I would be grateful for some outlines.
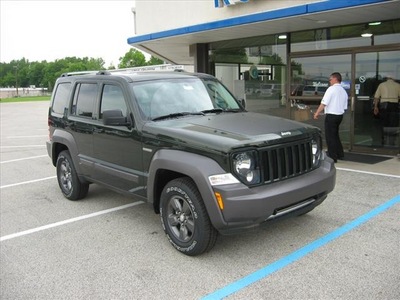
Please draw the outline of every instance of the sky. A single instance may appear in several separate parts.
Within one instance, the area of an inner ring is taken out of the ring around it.
[[[24,58],[30,61],[41,61],[45,60],[49,62],[71,56],[80,57],[101,58],[105,60],[105,67],[112,65],[117,66],[121,57],[132,48],[127,42],[128,38],[134,36],[134,21],[131,9],[134,4],[134,0],[71,0],[67,1],[61,0],[0,0],[0,62],[8,63],[12,60],[18,60]]]

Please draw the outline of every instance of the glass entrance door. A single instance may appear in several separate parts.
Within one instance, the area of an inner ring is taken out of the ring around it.
[[[400,145],[400,131],[398,101],[397,99],[382,99],[382,106],[386,101],[394,102],[390,107],[397,106],[389,115],[383,115],[381,114],[379,118],[373,114],[373,106],[374,96],[379,84],[386,81],[388,77],[392,77],[394,80],[399,82],[400,76],[400,51],[387,51],[383,52],[377,52],[359,53],[355,54],[355,71],[354,100],[352,104],[354,110],[352,126],[352,139],[351,148],[358,151],[363,151],[394,155],[399,153]],[[385,118],[391,118],[390,122]]]
[[[299,121],[320,127],[325,143],[324,116],[322,116],[317,120],[312,119],[312,113],[316,111],[326,90],[329,86],[329,76],[334,72],[339,72],[342,76],[342,85],[348,93],[350,101],[351,89],[351,78],[352,54],[329,54],[331,55],[303,57],[292,57],[290,63],[290,94],[289,98],[290,102],[290,118]],[[350,142],[350,132],[351,124],[350,119],[351,113],[349,108],[344,115],[339,131],[340,138],[344,148],[349,150]]]

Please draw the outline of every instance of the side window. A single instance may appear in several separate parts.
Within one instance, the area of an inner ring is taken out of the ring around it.
[[[68,107],[69,93],[70,93],[71,83],[67,82],[68,83],[61,83],[58,85],[56,90],[54,96],[52,107],[52,112],[60,114],[64,114],[64,109]]]
[[[72,114],[78,116],[92,118],[93,114],[94,106],[96,100],[98,87],[96,83],[79,83],[75,91],[73,104],[72,109]]]
[[[127,115],[127,108],[125,100],[123,94],[122,89],[118,86],[105,84],[103,88],[101,100],[100,113],[100,119],[102,119],[103,112],[107,110],[121,110],[123,116],[126,117]]]

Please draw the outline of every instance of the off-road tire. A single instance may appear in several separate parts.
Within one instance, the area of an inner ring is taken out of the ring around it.
[[[65,197],[70,200],[79,200],[83,198],[88,194],[89,184],[87,183],[82,183],[77,175],[73,162],[69,153],[69,151],[65,150],[58,155],[56,166],[57,174],[57,178],[59,186],[64,196]]]
[[[189,177],[182,177],[171,181],[165,186],[162,192],[160,202],[160,217],[163,228],[171,244],[179,251],[184,254],[191,256],[199,255],[212,249],[215,244],[218,233],[211,223],[201,196],[194,182]]]

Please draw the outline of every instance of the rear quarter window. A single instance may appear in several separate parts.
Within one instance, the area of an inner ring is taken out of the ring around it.
[[[67,82],[68,83],[60,83],[57,87],[54,94],[52,108],[52,112],[59,114],[63,114],[65,109],[68,105],[71,87],[71,83]]]

